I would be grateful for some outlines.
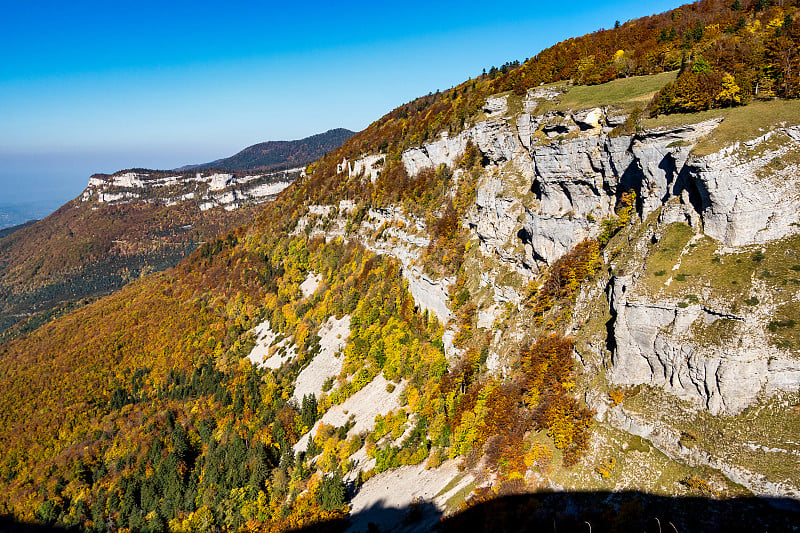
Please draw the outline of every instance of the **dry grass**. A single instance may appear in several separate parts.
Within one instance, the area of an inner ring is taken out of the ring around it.
[[[539,111],[555,110],[582,109],[590,107],[608,105],[620,108],[625,111],[629,111],[637,106],[644,108],[658,90],[668,83],[675,80],[677,72],[664,73],[646,76],[641,76],[615,80],[604,84],[591,86],[579,85],[573,86],[561,97],[557,103],[543,103]]]
[[[726,109],[716,109],[695,113],[670,115],[644,120],[642,126],[646,129],[661,127],[674,127],[720,117],[725,118],[714,132],[697,144],[693,150],[694,155],[703,156],[713,153],[731,144],[752,139],[762,135],[780,124],[793,125],[800,123],[800,100],[775,100],[764,102],[754,102],[746,106]]]

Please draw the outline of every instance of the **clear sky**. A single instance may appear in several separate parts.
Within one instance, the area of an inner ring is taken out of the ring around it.
[[[296,139],[338,127],[360,130],[396,106],[423,94],[454,85],[509,60],[523,60],[556,42],[641,16],[665,11],[682,3],[668,0],[603,2],[579,0],[567,2],[508,1],[362,2],[280,2],[126,1],[0,1],[0,205],[38,199],[55,207],[80,194],[90,174],[132,167],[169,168],[226,157],[251,144],[268,140]]]

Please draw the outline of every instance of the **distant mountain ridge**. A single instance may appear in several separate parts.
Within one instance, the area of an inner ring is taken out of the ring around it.
[[[20,225],[27,218],[16,216],[3,225],[5,212],[0,205],[0,227],[9,226],[9,230],[0,232],[0,335],[14,324],[37,313],[48,312],[63,305],[112,292],[146,272],[165,269],[175,264],[201,244],[253,220],[261,209],[260,204],[270,201],[303,173],[305,166],[337,148],[355,133],[341,128],[295,141],[269,141],[252,146],[227,159],[172,171],[132,168],[109,174],[93,174],[82,194],[39,221]]]
[[[353,136],[356,132],[342,128],[337,128],[302,139],[287,141],[269,141],[256,144],[244,149],[233,156],[198,165],[188,165],[174,170],[178,171],[211,169],[230,170],[260,170],[265,171],[282,170],[304,166],[317,160],[328,153],[336,149]]]
[[[101,204],[116,204],[143,202],[170,206],[185,202],[195,203],[201,211],[223,206],[228,212],[248,204],[256,204],[266,201],[278,193],[303,173],[303,167],[279,171],[263,172],[226,172],[191,170],[187,171],[158,171],[143,169],[131,169],[120,171],[112,175],[96,174],[90,177],[87,187],[80,197],[80,202],[88,202],[95,201]]]
[[[67,303],[112,292],[145,272],[165,269],[175,264],[202,243],[252,220],[261,209],[260,204],[270,201],[302,173],[302,168],[270,172],[158,171],[143,169],[130,169],[111,174],[94,174],[83,193],[42,220],[0,230],[0,334],[15,323],[38,312],[47,311]]]

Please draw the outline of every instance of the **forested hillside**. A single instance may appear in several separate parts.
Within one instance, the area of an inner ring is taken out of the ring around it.
[[[110,175],[94,174],[83,193],[45,218],[0,238],[0,333],[23,321],[22,330],[29,330],[85,299],[107,294],[146,273],[164,269],[175,264],[204,242],[251,221],[260,210],[257,205],[269,200],[292,181],[301,171],[221,173],[175,172],[132,169]]]
[[[102,205],[99,209],[79,208],[68,204],[38,223],[22,228],[0,241],[0,302],[0,331],[33,314],[58,304],[109,293],[131,280],[149,272],[160,270],[173,265],[193,251],[199,243],[252,220],[257,211],[253,206],[234,211],[201,212],[193,205],[160,206],[149,204]]]
[[[286,531],[314,527],[330,531],[430,530],[440,521],[443,530],[513,530],[523,527],[593,530],[789,530],[797,521],[800,469],[800,309],[800,247],[796,219],[800,203],[800,108],[797,100],[797,2],[703,1],[557,44],[521,64],[513,63],[399,107],[312,165],[250,223],[204,243],[173,268],[137,279],[122,289],[0,344],[0,512],[16,523],[53,525],[91,531]],[[140,175],[116,175],[115,188],[101,191],[118,201]],[[129,217],[139,208],[124,204],[111,206]],[[38,269],[61,268],[43,258]],[[229,184],[217,174],[209,183]]]
[[[11,335],[29,330],[89,298],[107,294],[142,275],[172,266],[204,242],[253,220],[259,209],[254,205],[267,201],[299,175],[302,167],[338,147],[354,133],[344,129],[336,129],[297,141],[272,141],[252,146],[225,161],[226,172],[206,172],[201,169],[218,166],[207,164],[176,171],[130,169],[111,174],[95,174],[89,180],[89,186],[78,199],[69,202],[44,219],[20,228],[14,234],[0,231],[0,334],[17,323],[28,321]]]

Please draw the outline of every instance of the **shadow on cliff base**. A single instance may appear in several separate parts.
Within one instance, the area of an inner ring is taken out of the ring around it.
[[[715,532],[755,532],[800,531],[800,517],[797,500],[748,498],[721,499],[665,497],[635,492],[584,492],[580,493],[543,493],[507,496],[481,503],[442,521],[438,529],[444,533],[489,531],[498,532],[537,531],[558,532],[611,532],[621,531],[678,533]]]
[[[378,506],[351,516],[349,526],[336,525],[339,529],[326,529],[329,523],[301,530],[305,532],[352,530],[365,532],[394,531],[438,531],[442,533],[488,532],[507,533],[527,531],[560,533],[579,532],[583,533],[622,532],[668,533],[733,532],[800,532],[800,501],[789,499],[738,498],[724,499],[656,496],[639,492],[540,492],[542,493],[506,496],[477,504],[465,511],[443,519],[430,504],[419,504],[418,508],[398,509],[384,509]]]
[[[436,531],[443,533],[493,532],[502,533],[522,532],[583,533],[621,532],[668,533],[753,532],[800,532],[800,501],[790,499],[739,498],[725,499],[664,497],[637,492],[550,492],[533,494],[513,495],[479,503],[460,513],[443,519],[431,504],[423,502],[407,508],[384,507],[379,503],[345,520],[323,522],[295,531],[305,533],[337,533],[349,530],[373,533],[393,531]],[[74,531],[61,528],[16,522],[7,516],[0,516],[0,532],[35,532],[42,533]]]
[[[36,533],[65,533],[69,531],[76,531],[56,526],[49,526],[44,524],[20,522],[14,520],[13,517],[6,515],[0,515],[0,533],[21,533],[25,532]]]

